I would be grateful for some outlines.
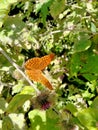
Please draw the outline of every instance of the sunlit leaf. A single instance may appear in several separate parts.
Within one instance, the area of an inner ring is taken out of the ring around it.
[[[19,93],[22,89],[23,85],[23,81],[19,80],[17,84],[12,88],[12,94]]]
[[[10,9],[11,4],[12,4],[18,1],[19,0],[10,0],[12,1],[8,0],[1,0],[0,3],[0,27],[1,27],[5,19],[7,18],[9,9]]]
[[[77,111],[76,107],[72,104],[71,103],[66,105],[66,109],[69,110],[74,116],[77,112]]]
[[[3,118],[2,129],[3,130],[13,130],[14,127],[13,126],[12,119],[11,121],[10,117],[6,116]]]
[[[45,130],[43,129],[47,130],[54,129],[55,130],[59,130],[56,124],[57,123],[57,119],[54,118],[56,117],[50,118],[49,118],[46,112],[47,111],[34,110],[30,112],[29,113],[29,118],[31,122],[32,128],[36,130]]]
[[[93,102],[91,106],[93,108],[94,108],[98,109],[98,97],[96,97]]]
[[[23,113],[15,114],[17,113],[13,113],[9,114],[10,119],[12,120],[13,126],[13,130],[23,130],[21,129],[25,130],[27,129],[27,127],[25,121],[24,114]]]
[[[91,30],[94,34],[96,31],[96,27],[94,23],[92,21],[91,24]]]
[[[28,94],[33,95],[34,94],[34,90],[32,86],[25,86],[21,92],[21,94]]]
[[[6,110],[8,112],[16,112],[19,107],[23,107],[22,106],[26,100],[30,99],[32,96],[27,94],[17,94],[17,95],[13,97],[13,98],[10,102]]]
[[[38,13],[40,11],[41,12],[41,16],[43,24],[45,25],[46,24],[46,20],[47,16],[49,13],[48,9],[50,6],[52,2],[52,0],[49,0],[42,3],[43,2],[41,2],[37,4],[35,11],[36,12]]]
[[[78,118],[81,123],[87,128],[90,130],[97,130],[98,116],[97,114],[98,110],[97,109],[89,108],[88,109],[84,109],[78,113]]]

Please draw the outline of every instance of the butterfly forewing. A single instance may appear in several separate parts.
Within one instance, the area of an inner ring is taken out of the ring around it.
[[[44,56],[41,58],[40,69],[41,70],[45,69],[50,63],[54,58],[54,54],[52,52],[52,54]]]
[[[26,61],[25,65],[25,69],[30,69],[28,70],[35,69],[39,69],[40,67],[41,62],[41,58],[35,57],[37,58],[32,58],[27,61]]]
[[[44,67],[47,67],[53,59],[54,58],[54,54],[52,52],[52,54],[44,56],[41,58],[36,57],[36,58],[29,59],[25,64],[25,68],[28,69],[37,69],[42,70],[46,68]]]

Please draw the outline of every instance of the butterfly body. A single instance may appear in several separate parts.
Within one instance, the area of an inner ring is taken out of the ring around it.
[[[42,84],[51,90],[53,89],[52,85],[51,84],[45,76],[43,75],[42,70],[46,69],[44,68],[48,66],[53,59],[54,58],[54,54],[53,53],[48,55],[47,55],[40,58],[38,57],[32,58],[28,60],[25,64],[25,71],[29,78],[34,81],[42,83]]]

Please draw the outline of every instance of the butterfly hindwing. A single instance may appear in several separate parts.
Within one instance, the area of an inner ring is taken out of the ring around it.
[[[40,80],[40,76],[42,72],[39,70],[33,69],[31,70],[25,70],[26,73],[31,80],[38,82]]]
[[[26,73],[31,80],[41,83],[45,86],[51,90],[53,89],[53,88],[51,84],[43,74],[40,70],[26,70]]]

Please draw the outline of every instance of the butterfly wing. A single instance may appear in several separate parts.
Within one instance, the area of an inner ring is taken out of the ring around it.
[[[37,70],[33,69],[31,70],[26,70],[26,73],[31,80],[41,83],[45,86],[51,90],[53,90],[53,88],[51,84],[43,74],[40,70]]]
[[[50,63],[53,59],[55,55],[53,53],[45,56],[44,56],[41,58],[35,57],[37,58],[33,58],[27,61],[25,64],[26,73],[30,79],[35,81],[38,82],[42,83],[42,84],[51,90],[53,89],[52,85],[51,84],[48,80],[43,74],[41,71],[41,70],[45,69],[46,66],[50,64]]]
[[[40,70],[42,70],[46,68],[54,58],[56,56],[52,53],[48,55],[42,57],[40,63]]]
[[[41,62],[41,58],[35,57],[37,58],[32,58],[26,61],[25,66],[24,64],[25,69],[31,70],[32,69],[39,69],[40,67]]]
[[[54,58],[54,54],[53,53],[48,55],[41,57],[43,58],[38,58],[38,57],[30,59],[25,63],[25,69],[31,69],[29,70],[34,69],[42,70],[46,68],[44,67],[47,67],[53,59]]]
[[[38,82],[39,80],[39,76],[41,72],[40,71],[40,70],[33,69],[31,70],[25,70],[25,72],[31,80]]]
[[[48,88],[48,89],[53,90],[53,88],[51,84],[48,80],[43,74],[44,73],[41,73],[39,82],[41,83]]]

